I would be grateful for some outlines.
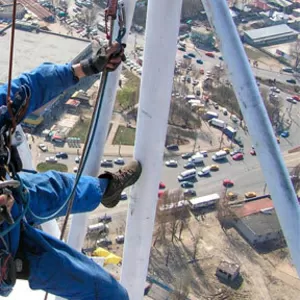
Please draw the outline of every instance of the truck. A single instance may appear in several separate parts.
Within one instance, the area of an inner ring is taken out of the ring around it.
[[[224,121],[216,118],[214,118],[209,121],[209,125],[219,128],[223,129],[226,125]]]
[[[218,113],[210,111],[207,111],[204,116],[206,118],[204,119],[210,120],[214,118],[218,118]]]
[[[237,131],[233,128],[231,126],[227,126],[223,129],[223,133],[228,137],[231,139],[234,139],[236,135]]]
[[[198,152],[194,155],[187,161],[192,162],[195,164],[199,164],[203,163],[204,155],[203,155]]]

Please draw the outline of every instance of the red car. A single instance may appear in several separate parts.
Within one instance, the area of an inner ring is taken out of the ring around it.
[[[250,153],[252,156],[256,156],[256,152],[253,148],[250,152]]]
[[[164,193],[164,191],[159,191],[158,194],[158,198],[161,198]]]
[[[233,186],[234,184],[234,182],[232,180],[228,179],[224,179],[223,182],[223,186],[228,188]]]
[[[232,156],[233,161],[234,160],[243,160],[244,156],[243,157],[243,153],[238,153]]]
[[[159,189],[165,189],[166,185],[162,182],[160,182],[159,185]]]
[[[299,102],[300,102],[300,97],[296,95],[295,95],[293,96],[292,97],[292,98]]]
[[[206,52],[205,55],[209,57],[214,58],[215,57],[214,53],[210,52]]]

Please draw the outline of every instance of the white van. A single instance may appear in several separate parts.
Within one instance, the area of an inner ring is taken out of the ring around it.
[[[103,223],[96,223],[98,224],[89,225],[88,228],[88,233],[99,233],[105,230],[107,230],[108,232],[109,228],[108,225]]]
[[[213,160],[216,161],[221,160],[227,157],[227,152],[223,150],[216,152],[212,157]]]
[[[191,158],[187,161],[192,162],[196,164],[199,164],[203,162],[204,156],[205,155],[203,155],[198,152],[196,154],[191,157]]]
[[[210,166],[206,167],[202,168],[204,169],[200,169],[202,170],[198,172],[198,176],[202,177],[203,176],[209,175],[210,173]]]
[[[179,173],[181,174],[177,177],[179,182],[182,181],[188,180],[195,179],[197,172],[196,174],[196,169],[191,169],[186,171],[185,171],[181,173]]]

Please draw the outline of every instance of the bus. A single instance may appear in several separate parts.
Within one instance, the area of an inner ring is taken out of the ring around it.
[[[227,157],[227,152],[223,150],[216,152],[212,157],[213,160],[216,161],[224,159]]]
[[[200,197],[193,198],[188,200],[190,207],[193,210],[197,209],[202,208],[208,207],[216,204],[216,203],[220,198],[219,194],[215,193],[216,194],[212,194]]]
[[[185,171],[179,174],[181,175],[178,176],[178,180],[179,182],[187,180],[191,180],[196,178],[196,173],[197,175],[196,169],[191,169],[186,171]]]
[[[185,100],[189,101],[190,100],[195,100],[196,98],[196,96],[194,95],[186,95],[185,98]]]

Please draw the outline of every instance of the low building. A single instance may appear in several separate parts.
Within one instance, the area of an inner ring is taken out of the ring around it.
[[[280,24],[282,25],[271,26],[258,29],[249,30],[244,32],[244,41],[249,44],[256,47],[260,47],[284,43],[296,40],[298,36],[298,33],[285,24]]]
[[[236,229],[251,245],[256,246],[262,245],[267,243],[267,242],[280,240],[282,236],[281,226],[280,225],[271,199],[266,197],[261,199],[252,201],[246,202],[240,206],[232,207],[231,209],[236,218],[234,218],[233,225]]]
[[[217,268],[216,272],[216,276],[217,276],[222,279],[224,279],[227,281],[233,281],[239,276],[240,272],[240,266],[237,264],[225,261],[221,261],[221,262]]]
[[[77,114],[79,113],[80,101],[73,99],[69,99],[65,104],[65,106],[68,114],[69,113],[73,114]]]
[[[275,9],[277,9],[282,12],[287,13],[292,13],[294,7],[293,3],[287,0],[267,0],[268,4]]]

